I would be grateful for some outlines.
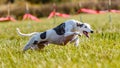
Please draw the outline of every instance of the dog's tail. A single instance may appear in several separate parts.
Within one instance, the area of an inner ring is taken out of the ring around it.
[[[19,28],[16,28],[17,32],[20,36],[31,36],[37,33],[39,32],[34,32],[29,34],[25,34],[21,33]]]

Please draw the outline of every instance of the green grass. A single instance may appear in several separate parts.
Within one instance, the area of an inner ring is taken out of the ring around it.
[[[30,50],[25,53],[21,53],[22,49],[28,40],[30,38],[26,37],[23,37],[19,36],[16,32],[16,28],[18,27],[24,33],[30,33],[36,31],[40,32],[54,27],[63,22],[67,20],[67,19],[65,19],[57,17],[56,19],[56,23],[52,22],[55,20],[53,19],[42,18],[40,23],[37,23],[33,21],[27,21],[9,22],[1,22],[0,25],[0,68],[120,68],[120,18],[120,14],[111,14],[112,18],[111,26],[110,27],[109,18],[109,14],[92,15],[88,14],[83,14],[79,15],[75,15],[68,19],[76,19],[79,20],[81,15],[84,22],[88,22],[91,25],[95,32],[94,34],[90,34],[91,36],[89,39],[84,36],[80,37],[80,43],[78,48],[74,47],[74,45],[73,44],[69,44],[65,46],[59,46],[51,44],[50,45],[50,46],[45,47],[44,50],[38,51],[34,51]]]

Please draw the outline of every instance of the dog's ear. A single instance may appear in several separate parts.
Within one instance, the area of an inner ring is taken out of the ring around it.
[[[77,27],[78,26],[82,27],[84,24],[77,23]]]

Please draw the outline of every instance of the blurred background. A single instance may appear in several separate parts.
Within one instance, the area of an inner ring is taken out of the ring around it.
[[[19,20],[21,20],[23,16],[26,12],[29,12],[29,13],[34,15],[40,18],[41,17],[47,17],[54,8],[56,8],[56,11],[63,13],[74,15],[74,14],[78,14],[77,10],[78,11],[81,8],[87,8],[97,10],[108,10],[109,8],[119,10],[120,8],[120,0],[4,0],[0,0],[0,17],[4,17],[8,15],[8,8],[10,11],[10,15]],[[26,2],[28,5],[29,10],[27,11],[26,10]],[[8,6],[9,3],[9,8]],[[111,3],[109,2],[111,1]]]

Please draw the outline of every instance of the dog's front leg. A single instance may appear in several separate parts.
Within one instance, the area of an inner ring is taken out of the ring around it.
[[[77,38],[79,34],[78,32],[67,32],[67,34],[66,32],[64,36],[65,38],[64,42],[65,46],[68,42],[75,42],[75,45],[78,46],[79,42],[79,37],[77,40]]]
[[[74,46],[75,45],[77,48],[79,44],[79,38],[78,36],[75,40]]]
[[[78,32],[67,32],[64,34],[64,38],[65,37],[72,35],[80,35],[80,33]]]
[[[72,42],[74,42],[74,44],[77,48],[79,44],[79,36],[77,35],[75,35],[71,41]]]

